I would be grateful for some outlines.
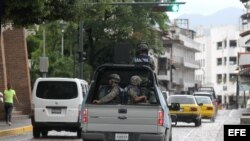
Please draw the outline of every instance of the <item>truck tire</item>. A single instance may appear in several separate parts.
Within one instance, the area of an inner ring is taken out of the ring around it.
[[[48,131],[44,130],[42,131],[41,132],[41,133],[43,137],[47,137],[48,133]]]
[[[37,127],[33,127],[33,137],[35,138],[39,138],[40,136],[40,129]]]
[[[164,141],[172,141],[172,129],[170,129],[169,136],[166,128],[165,134]]]
[[[78,129],[77,132],[77,138],[81,138],[81,129]]]

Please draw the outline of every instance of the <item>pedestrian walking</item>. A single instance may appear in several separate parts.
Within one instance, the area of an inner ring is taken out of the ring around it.
[[[12,114],[14,99],[15,98],[19,105],[19,103],[20,103],[16,95],[15,89],[14,91],[12,88],[11,83],[8,83],[7,85],[7,89],[5,90],[3,95],[4,97],[4,103],[5,115],[6,125],[7,123],[10,127],[11,126],[11,122]]]

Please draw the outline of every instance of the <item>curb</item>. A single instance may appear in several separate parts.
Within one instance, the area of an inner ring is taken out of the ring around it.
[[[25,126],[17,128],[12,129],[2,130],[0,132],[0,137],[13,135],[22,134],[27,132],[31,132],[33,128],[32,125],[27,125],[29,126]]]

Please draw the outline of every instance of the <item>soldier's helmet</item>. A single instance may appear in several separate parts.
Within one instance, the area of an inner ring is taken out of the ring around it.
[[[140,77],[136,75],[135,75],[131,77],[131,81],[130,79],[132,85],[137,85],[135,86],[140,85],[141,81],[142,81]]]
[[[149,48],[147,43],[145,42],[140,43],[137,47],[137,51],[141,52],[144,51],[148,51]]]
[[[109,79],[113,80],[114,82],[119,83],[120,81],[120,76],[117,74],[110,74],[109,77]]]

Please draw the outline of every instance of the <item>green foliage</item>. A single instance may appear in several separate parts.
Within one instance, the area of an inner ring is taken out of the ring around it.
[[[75,8],[75,4],[77,0],[5,0],[3,3],[4,10],[3,11],[3,22],[1,23],[5,24],[8,23],[12,23],[16,26],[27,26],[33,24],[40,24],[44,22],[47,22],[61,19],[63,20],[70,21],[74,19],[76,14]]]
[[[35,36],[28,36],[27,39],[28,55],[28,57],[30,60],[32,56],[31,53],[33,52],[38,48],[42,46],[42,40],[38,38]]]
[[[51,65],[49,67],[49,76],[58,77],[73,77],[74,75],[73,59],[69,57],[61,57],[57,56],[57,57],[49,55],[50,56],[50,60],[54,60],[56,62],[51,62]]]
[[[28,44],[29,52],[32,52],[32,67],[31,69],[32,77],[37,77],[39,70],[39,57],[42,56],[42,31],[45,27],[46,35],[46,54],[49,58],[49,69],[48,76],[74,77],[79,74],[79,64],[77,61],[76,53],[79,49],[78,41],[79,36],[78,25],[79,21],[83,21],[84,25],[84,49],[87,53],[87,59],[84,63],[84,78],[88,80],[96,67],[104,63],[113,63],[114,49],[115,45],[119,42],[130,42],[135,48],[135,45],[142,41],[148,42],[150,46],[156,53],[160,53],[162,49],[162,43],[160,34],[160,30],[164,32],[167,30],[166,22],[168,22],[168,16],[164,13],[152,11],[152,7],[138,6],[116,6],[106,4],[112,2],[112,0],[99,0],[99,4],[96,5],[90,4],[94,0],[48,0],[44,1],[40,0],[35,0],[34,4],[41,2],[40,8],[47,11],[34,19],[38,20],[32,23],[41,23],[41,21],[46,21],[44,26],[42,24],[34,37],[28,37]],[[12,13],[18,15],[13,19],[9,19],[20,25],[27,25],[33,22],[28,22],[24,19],[20,23],[16,22],[20,15]],[[61,57],[61,45],[62,29],[64,29],[64,57]],[[67,20],[64,25],[60,24],[61,19]],[[25,18],[33,18],[32,11],[30,17],[26,16]],[[125,2],[131,2],[134,0],[129,0]],[[10,14],[5,17],[11,17]],[[155,0],[149,0],[153,2]]]
[[[92,61],[88,62],[95,67],[108,62],[112,62],[113,56],[113,49],[116,43],[119,42],[128,41],[135,45],[142,41],[148,42],[152,48],[156,53],[160,53],[162,45],[160,37],[157,29],[152,30],[152,27],[156,27],[164,31],[168,30],[167,29],[166,22],[168,22],[168,17],[166,13],[154,12],[152,11],[152,7],[138,6],[119,6],[103,5],[79,4],[79,14],[83,16],[78,19],[83,19],[85,29],[91,29],[91,36],[93,40],[93,46],[89,46],[87,54],[93,54],[87,59]],[[105,2],[113,2],[110,0],[99,0],[100,3]],[[84,43],[88,42],[86,39]]]

